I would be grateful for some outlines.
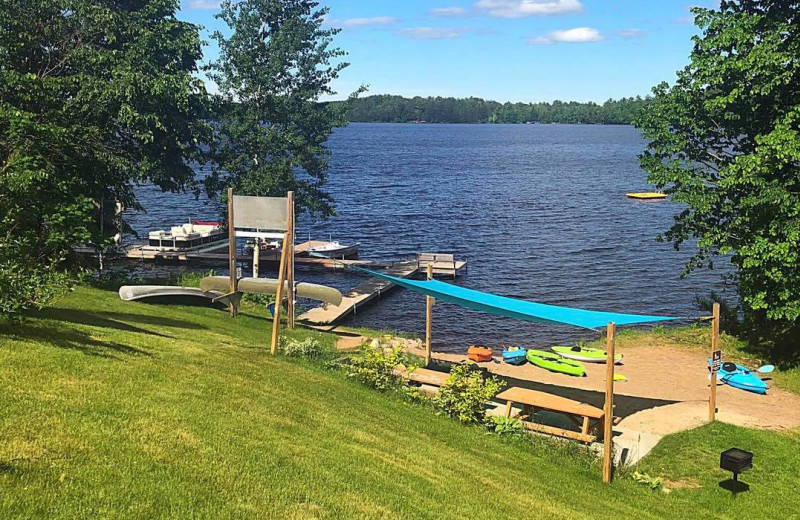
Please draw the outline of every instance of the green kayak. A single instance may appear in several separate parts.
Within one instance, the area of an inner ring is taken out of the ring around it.
[[[605,350],[596,348],[591,348],[576,346],[571,347],[567,346],[556,346],[550,348],[555,352],[563,357],[582,362],[601,363],[606,362],[607,354]],[[621,363],[623,356],[622,354],[615,354],[615,363],[617,364]]]
[[[526,356],[529,362],[540,367],[551,371],[563,373],[580,377],[585,375],[585,367],[576,361],[565,358],[557,354],[551,352],[529,349]]]

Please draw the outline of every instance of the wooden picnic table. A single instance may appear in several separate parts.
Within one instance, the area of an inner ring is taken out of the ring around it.
[[[594,442],[598,437],[593,432],[597,427],[601,432],[605,414],[603,410],[592,405],[574,400],[539,391],[517,387],[512,387],[498,394],[497,398],[506,400],[505,416],[510,417],[514,402],[523,406],[523,424],[526,429],[572,439],[588,443]],[[525,420],[524,415],[528,412],[528,417],[532,417],[537,410],[544,410],[560,413],[566,416],[580,428],[580,432],[557,427],[540,424]]]

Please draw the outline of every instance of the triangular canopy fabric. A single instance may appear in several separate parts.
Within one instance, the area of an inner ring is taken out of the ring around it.
[[[435,298],[442,301],[479,311],[534,322],[555,322],[590,329],[602,327],[612,321],[617,325],[626,325],[650,322],[657,322],[678,319],[677,317],[614,313],[579,309],[538,303],[490,294],[435,280],[409,280],[361,268],[357,268],[371,275],[391,282],[397,285]]]

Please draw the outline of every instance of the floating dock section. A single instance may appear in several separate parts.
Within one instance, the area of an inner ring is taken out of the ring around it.
[[[337,306],[329,305],[312,309],[297,317],[298,321],[311,325],[322,325],[333,324],[350,314],[355,313],[357,308],[377,298],[383,293],[394,287],[394,283],[377,278],[371,278],[354,288],[343,296],[341,304]],[[415,261],[396,263],[394,267],[388,269],[387,273],[396,277],[405,278],[411,277],[419,272],[419,264]]]
[[[372,301],[395,286],[392,282],[382,279],[373,277],[360,284],[344,295],[341,304],[337,306],[329,305],[311,309],[298,317],[297,320],[311,326],[327,325],[335,323],[349,315],[356,313],[358,308]],[[416,260],[397,262],[385,272],[390,275],[401,278],[408,278],[426,272],[428,264],[431,264],[434,276],[447,276],[458,277],[466,266],[466,261],[455,261],[451,255],[419,253]]]

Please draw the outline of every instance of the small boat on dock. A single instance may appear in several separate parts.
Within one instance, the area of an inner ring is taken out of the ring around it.
[[[141,248],[148,251],[173,252],[202,251],[209,251],[228,246],[228,237],[227,230],[217,221],[202,221],[196,220],[186,224],[171,227],[169,231],[160,230],[152,231],[148,234],[148,244]]]
[[[330,241],[319,244],[310,245],[306,250],[308,256],[318,258],[341,259],[356,258],[358,255],[358,250],[360,243],[356,243],[351,245],[344,245],[337,241]]]

